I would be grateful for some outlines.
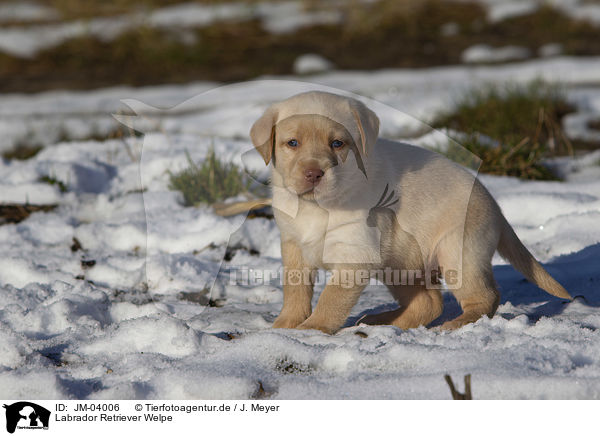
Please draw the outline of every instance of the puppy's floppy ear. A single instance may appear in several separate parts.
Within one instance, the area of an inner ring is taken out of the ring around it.
[[[380,121],[376,114],[365,105],[358,101],[350,103],[350,109],[354,117],[360,135],[363,155],[366,155],[376,142],[379,132],[379,127]]]
[[[274,106],[270,106],[264,113],[253,125],[250,132],[250,136],[253,144],[263,158],[266,165],[268,165],[273,156],[275,141],[275,126],[278,116],[278,109]]]

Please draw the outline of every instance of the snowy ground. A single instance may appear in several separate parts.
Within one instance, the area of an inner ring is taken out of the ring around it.
[[[361,94],[382,119],[382,135],[422,143],[444,143],[444,134],[429,131],[425,123],[435,110],[446,107],[464,88],[490,81],[527,80],[538,76],[565,82],[580,111],[565,121],[572,135],[599,135],[580,121],[600,117],[600,59],[559,58],[498,67],[448,67],[429,70],[333,73],[310,78],[315,84],[279,81],[250,82],[218,89],[211,83],[138,89],[118,88],[88,92],[1,96],[2,150],[21,140],[37,138],[48,146],[30,161],[0,161],[0,202],[59,203],[54,212],[34,214],[20,224],[0,226],[0,382],[3,398],[172,399],[205,398],[348,398],[443,399],[451,397],[442,376],[472,374],[474,398],[600,398],[600,152],[552,162],[566,176],[566,182],[528,182],[506,177],[481,176],[525,244],[576,299],[566,304],[529,284],[498,257],[493,268],[503,294],[497,315],[453,332],[441,333],[421,328],[403,332],[393,327],[352,326],[362,313],[385,310],[394,303],[386,291],[375,285],[366,289],[345,328],[334,337],[310,331],[271,330],[270,325],[282,306],[282,291],[276,282],[254,286],[222,285],[211,295],[204,293],[221,267],[222,277],[239,266],[277,271],[280,267],[279,234],[273,220],[217,217],[209,208],[184,208],[177,193],[167,190],[168,173],[186,166],[185,151],[199,161],[213,145],[220,157],[241,162],[264,176],[261,158],[253,152],[246,132],[268,103],[303,89],[330,86]],[[117,123],[110,115],[130,107],[142,115],[134,119],[121,118],[147,134],[142,138],[56,141],[62,135],[73,139],[110,131]],[[67,187],[67,193],[38,180],[45,175],[60,179]],[[457,303],[447,294],[444,320],[458,312]],[[243,247],[221,266],[226,245]],[[73,237],[82,243],[83,250],[72,251]],[[157,111],[136,101],[172,109]],[[81,261],[96,261],[84,268]]]

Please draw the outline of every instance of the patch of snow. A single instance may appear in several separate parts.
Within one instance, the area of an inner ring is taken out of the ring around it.
[[[0,323],[0,367],[16,368],[22,366],[25,362],[26,356],[32,353],[32,349],[28,346],[26,338],[22,335],[15,334],[8,328]]]
[[[589,129],[588,124],[599,119],[599,113],[595,112],[576,112],[565,116],[562,121],[565,134],[572,139],[578,139],[595,143],[600,143],[600,131],[595,129]]]
[[[291,2],[267,3],[257,3],[256,10],[261,17],[264,28],[270,32],[276,34],[282,34],[295,31],[303,27],[324,24],[336,24],[341,22],[342,18],[341,12],[334,10],[328,10],[312,11],[306,10],[302,2],[296,1]]]
[[[0,384],[7,390],[4,392],[10,392],[10,396],[15,398],[47,400],[58,399],[63,399],[69,397],[68,389],[64,385],[64,381],[50,368],[39,367],[35,374],[25,370],[19,370],[8,372],[0,372]]]
[[[4,203],[16,203],[40,205],[49,204],[56,204],[59,200],[61,196],[58,188],[44,183],[28,183],[24,184],[19,183],[18,185],[0,184],[0,201]]]
[[[477,44],[479,45],[472,46],[463,51],[461,58],[462,62],[467,63],[498,63],[526,59],[530,57],[530,52],[527,48],[515,46],[507,46],[495,48],[485,44]]]
[[[247,7],[241,3],[226,3],[222,4],[206,5],[190,2],[163,7],[150,12],[147,22],[152,26],[160,28],[179,27],[199,27],[208,25],[218,21],[247,19],[249,14]]]
[[[595,23],[600,23],[600,5],[596,3],[586,0],[525,0],[521,1],[515,0],[476,0],[487,8],[488,19],[492,22],[497,22],[514,17],[525,15],[533,13],[541,7],[545,6],[549,6],[557,9],[571,17],[588,21]]]
[[[155,353],[176,358],[191,355],[198,352],[201,343],[199,334],[184,323],[162,313],[156,316],[142,317],[123,321],[106,330],[104,334],[81,346],[74,348],[72,352],[84,354],[89,356],[119,354],[125,349],[135,353]]]
[[[459,33],[460,29],[458,24],[454,22],[448,22],[441,26],[440,31],[441,35],[446,37],[451,36],[457,35]]]
[[[558,2],[557,6],[571,16],[578,19],[591,22],[596,25],[600,24],[600,4],[596,3],[588,2],[584,1],[580,1],[575,8],[570,8],[566,5],[562,5]]]
[[[326,72],[334,68],[334,65],[330,61],[319,55],[315,54],[305,54],[300,56],[294,61],[293,70],[295,74],[302,75]]]
[[[64,23],[39,25],[22,27],[11,27],[0,29],[0,51],[16,56],[26,58],[32,58],[40,51],[57,46],[65,40],[85,36],[91,36],[103,41],[111,41],[127,30],[135,26],[136,20],[122,17],[113,17],[109,18],[96,18],[88,21],[80,20]]]
[[[563,54],[563,48],[562,44],[553,43],[549,43],[542,46],[538,49],[538,55],[541,57],[552,57],[559,56]]]
[[[46,20],[57,20],[60,16],[57,10],[51,7],[34,2],[24,1],[10,1],[0,3],[0,23],[21,22],[32,22]]]
[[[485,2],[488,9],[488,13],[487,15],[490,22],[495,23],[511,18],[529,14],[536,11],[540,6],[534,1],[517,1],[511,0],[505,1],[491,0],[486,0]]]

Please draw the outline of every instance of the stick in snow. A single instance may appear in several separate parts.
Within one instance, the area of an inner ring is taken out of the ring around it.
[[[464,379],[465,387],[465,393],[463,394],[456,390],[450,375],[446,374],[444,377],[450,388],[452,396],[454,400],[472,400],[471,385],[471,375],[469,374],[465,375]]]

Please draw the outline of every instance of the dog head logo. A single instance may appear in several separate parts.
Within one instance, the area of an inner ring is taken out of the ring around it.
[[[48,429],[51,412],[43,407],[31,402],[18,402],[10,405],[2,405],[6,410],[6,428],[9,433],[14,433],[17,428],[22,429]]]

